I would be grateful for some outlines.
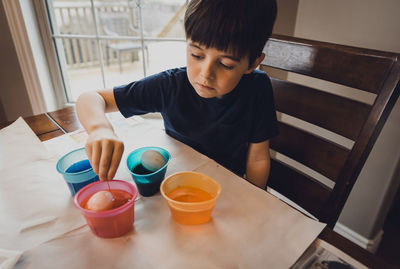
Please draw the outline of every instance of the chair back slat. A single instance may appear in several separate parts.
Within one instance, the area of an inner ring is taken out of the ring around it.
[[[311,134],[281,122],[279,124],[279,135],[271,139],[270,144],[271,149],[283,154],[300,163],[320,173],[333,181],[336,181],[341,169],[346,161],[349,151],[349,150],[334,143]]]
[[[271,160],[271,165],[270,176],[267,184],[272,188],[279,191],[282,195],[292,198],[301,207],[305,209],[313,215],[317,216],[322,209],[323,205],[327,202],[330,194],[330,189],[324,185],[318,182],[314,182],[312,178],[308,177],[300,172],[290,168],[275,160]],[[290,185],[285,183],[290,182]],[[282,180],[283,177],[286,180]]]
[[[274,94],[275,104],[277,111],[284,113],[321,127],[345,137],[354,140],[357,138],[363,125],[369,114],[371,106],[367,104],[359,102],[343,97],[307,87],[295,84],[291,82],[281,80],[272,78],[271,81],[274,89]],[[358,113],[353,113],[353,111],[358,111]]]
[[[275,35],[266,45],[266,56],[263,64],[272,67],[313,77],[374,93],[378,93],[382,84],[393,64],[393,55],[385,53],[369,50],[367,54],[364,50],[347,46],[337,45],[314,41],[309,41],[302,43],[303,39],[284,37]]]
[[[276,153],[273,157],[268,185],[300,206],[320,220],[327,223],[329,227],[333,228],[376,140],[400,93],[400,66],[398,54],[283,36],[274,35],[268,42],[264,50],[267,56],[259,68],[263,70],[278,69],[300,74],[309,77],[320,79],[375,94],[376,96],[372,105],[367,104],[334,94],[335,88],[329,92],[319,90],[317,86],[303,86],[292,82],[290,76],[285,80],[271,78],[277,111],[283,113],[278,115],[280,134],[270,140],[270,146]],[[332,135],[353,142],[344,148],[344,144],[332,139]],[[329,180],[329,188],[319,181]],[[319,133],[315,131],[325,130]]]

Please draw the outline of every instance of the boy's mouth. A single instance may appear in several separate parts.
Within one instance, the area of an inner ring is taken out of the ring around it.
[[[200,87],[201,88],[205,90],[214,90],[214,88],[212,87],[210,87],[206,85],[199,83],[198,84]]]

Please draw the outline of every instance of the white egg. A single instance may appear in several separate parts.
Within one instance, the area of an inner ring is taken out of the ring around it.
[[[89,210],[98,211],[104,211],[112,208],[114,198],[111,192],[107,191],[99,191],[95,193],[89,198],[89,199],[87,203],[87,207]]]
[[[152,150],[148,150],[144,152],[141,157],[141,163],[143,167],[152,172],[156,171],[163,167],[164,166],[166,162],[164,158],[158,151]]]

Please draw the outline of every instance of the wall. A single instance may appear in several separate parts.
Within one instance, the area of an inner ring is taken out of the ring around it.
[[[299,0],[292,0],[289,2],[285,0],[277,0],[277,7],[278,11],[275,25],[274,26],[273,32],[277,34],[285,35],[289,35],[290,36],[294,35],[297,14],[299,2]]]
[[[40,110],[40,112],[51,111],[64,107],[66,100],[64,96],[60,96],[59,100],[57,100],[55,91],[52,82],[49,68],[47,64],[47,60],[43,45],[35,12],[34,5],[40,5],[30,0],[19,0],[20,5],[27,33],[27,38],[31,47],[32,55],[31,61],[35,64],[36,70],[34,79],[38,81],[38,89],[41,93],[40,98],[43,98],[44,106]]]
[[[400,8],[400,2],[397,0],[387,0],[383,1],[377,0],[338,0],[334,1],[324,0],[300,0],[297,17],[295,33],[296,36],[307,38],[317,38],[324,41],[334,42],[386,51],[399,52],[400,48],[400,17],[398,16]]]
[[[1,79],[0,86],[4,84],[0,101],[0,111],[3,110],[4,117],[0,117],[1,121],[10,121],[14,120],[20,116],[28,116],[58,109],[65,106],[66,100],[63,92],[53,90],[61,87],[60,79],[54,69],[58,68],[58,64],[53,64],[53,72],[50,72],[42,40],[41,34],[36,17],[36,12],[35,8],[42,11],[39,16],[46,16],[44,9],[44,3],[27,0],[1,0],[1,22],[0,26],[4,33],[5,38],[0,41],[1,46],[6,48],[0,52],[0,55],[4,55],[10,65],[1,72],[5,79]],[[48,27],[46,22],[43,27]],[[4,11],[7,10],[7,18]],[[53,76],[58,78],[53,80]]]
[[[2,59],[2,64],[0,67],[0,122],[15,120],[20,116],[29,116],[33,113],[21,71],[11,35],[4,11],[3,3],[0,0],[0,31],[1,35],[0,44],[0,59]]]
[[[387,51],[400,53],[400,18],[398,14],[400,7],[400,1],[396,0],[381,1],[377,0],[338,0],[334,1],[322,0],[300,0],[296,21],[295,36],[305,38]],[[398,137],[400,137],[400,100],[395,106],[364,167],[339,219],[339,223],[343,225],[368,240],[379,239],[381,229],[392,199],[398,187],[400,179],[395,171],[400,159],[400,149]],[[349,90],[342,88],[337,89],[344,92]]]

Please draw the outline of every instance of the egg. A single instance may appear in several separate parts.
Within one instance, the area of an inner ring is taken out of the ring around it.
[[[156,171],[163,167],[164,166],[166,162],[163,156],[158,151],[154,150],[148,150],[144,152],[141,157],[141,163],[144,168],[152,172]]]
[[[114,198],[112,193],[108,191],[99,191],[95,193],[89,198],[89,199],[87,203],[87,209],[95,211],[103,211],[111,209],[113,205]]]

